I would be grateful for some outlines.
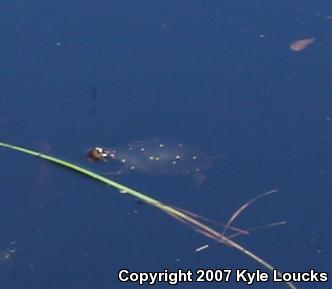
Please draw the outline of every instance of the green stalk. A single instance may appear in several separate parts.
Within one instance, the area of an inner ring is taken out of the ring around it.
[[[0,147],[3,147],[37,157],[70,169],[73,170],[112,187],[124,193],[126,193],[148,204],[161,210],[175,218],[189,225],[198,232],[219,243],[227,245],[236,249],[266,268],[271,271],[276,270],[279,277],[283,274],[273,266],[255,254],[236,242],[202,222],[199,217],[195,217],[195,214],[167,205],[143,193],[107,178],[92,171],[64,160],[45,154],[22,147],[0,142]],[[293,283],[289,282],[284,282],[292,289],[297,289]]]

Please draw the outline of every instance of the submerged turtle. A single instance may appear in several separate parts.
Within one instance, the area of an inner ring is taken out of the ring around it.
[[[120,175],[130,172],[134,172],[151,175],[197,175],[211,166],[212,160],[219,157],[210,157],[200,150],[195,147],[181,143],[169,140],[165,140],[157,138],[153,138],[151,139],[143,140],[113,147],[114,148],[95,147],[90,150],[88,154],[90,158],[95,161],[104,160],[114,165],[110,173],[114,175]]]

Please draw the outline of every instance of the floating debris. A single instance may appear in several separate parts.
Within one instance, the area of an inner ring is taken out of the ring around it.
[[[200,246],[200,247],[195,249],[195,252],[199,252],[204,250],[208,248],[209,246],[207,243],[206,245]]]
[[[313,43],[315,40],[315,38],[304,38],[306,39],[297,40],[291,43],[290,48],[292,51],[299,52],[303,50]]]

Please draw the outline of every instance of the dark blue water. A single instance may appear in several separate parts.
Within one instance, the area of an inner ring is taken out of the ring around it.
[[[110,147],[155,137],[187,143],[200,149],[209,156],[223,156],[204,172],[205,180],[199,187],[193,177],[185,175],[175,176],[135,174],[118,175],[115,179],[168,203],[224,223],[247,200],[269,190],[278,189],[279,193],[257,202],[237,219],[234,225],[243,228],[254,227],[286,219],[287,225],[261,230],[235,240],[284,271],[328,271],[331,267],[331,190],[332,62],[331,58],[332,40],[332,7],[329,1],[165,1],[3,1],[0,10],[1,43],[0,50],[1,90],[0,109],[1,140],[52,154],[102,172],[104,163],[95,164],[86,160],[85,153],[91,146],[100,145]],[[217,244],[160,211],[71,171],[15,152],[1,149],[0,256],[0,288],[11,289],[92,289],[137,288],[139,285],[117,282],[117,271],[123,268],[141,272],[186,269],[265,269],[236,250]],[[233,278],[229,283],[181,283],[178,288],[248,288],[242,283],[236,283]],[[288,49],[293,40],[315,36],[315,42],[303,51],[295,52]],[[251,288],[288,288],[280,284],[256,282]],[[328,283],[301,283],[298,288],[329,288]],[[195,249],[205,244],[211,244],[208,249],[196,254]],[[154,288],[170,288],[166,283],[158,283]]]

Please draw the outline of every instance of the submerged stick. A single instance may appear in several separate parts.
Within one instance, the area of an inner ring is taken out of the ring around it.
[[[118,190],[123,193],[126,193],[154,207],[158,208],[168,214],[184,223],[188,224],[196,231],[209,238],[212,239],[221,244],[225,244],[236,249],[266,268],[271,271],[277,271],[278,276],[282,277],[282,273],[269,263],[264,260],[238,243],[227,237],[224,234],[217,231],[201,221],[200,222],[199,216],[195,218],[195,214],[188,212],[188,213],[184,210],[167,205],[143,193],[128,187],[103,176],[64,160],[45,154],[22,147],[0,142],[0,146],[13,150],[22,152],[26,154],[34,156],[73,170],[110,186]],[[285,282],[290,289],[297,289],[293,283],[289,282]],[[228,228],[230,224],[234,218],[232,218],[228,223]],[[242,210],[241,208],[235,216],[237,216]]]

